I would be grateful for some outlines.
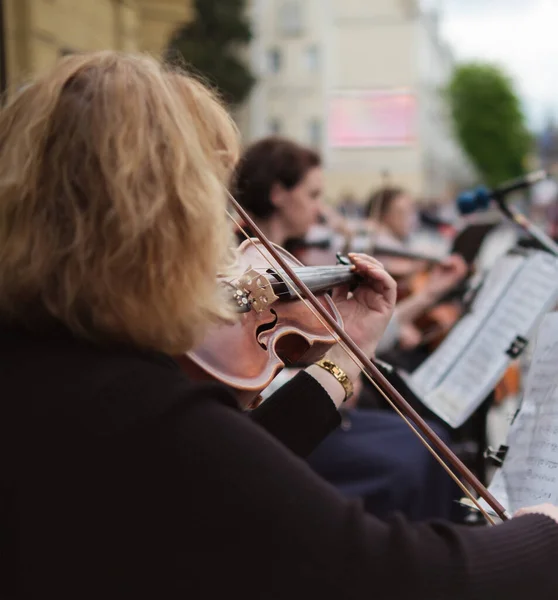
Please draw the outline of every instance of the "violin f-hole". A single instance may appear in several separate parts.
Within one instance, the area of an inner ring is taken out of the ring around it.
[[[274,309],[270,309],[269,312],[274,316],[274,320],[270,322],[259,325],[256,330],[256,338],[258,342],[262,349],[267,350],[267,346],[264,342],[260,341],[260,335],[263,333],[272,329],[276,326],[278,319],[278,315]]]

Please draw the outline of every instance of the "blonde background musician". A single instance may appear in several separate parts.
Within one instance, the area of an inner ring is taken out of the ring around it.
[[[170,72],[148,58],[106,52],[65,57],[52,71],[24,89],[0,113],[0,348],[0,590],[7,598],[222,598],[231,594],[245,598],[454,598],[523,600],[527,593],[554,599],[558,585],[558,509],[549,505],[529,509],[527,514],[494,528],[470,530],[441,522],[412,525],[398,515],[385,523],[371,517],[315,476],[291,450],[240,411],[233,394],[217,384],[193,382],[183,375],[171,356],[190,350],[212,321],[231,316],[216,280],[231,258],[225,187],[240,148],[231,120],[210,91],[188,76]],[[362,257],[355,262],[366,281],[343,306],[349,329],[356,313],[371,354],[391,314],[395,293],[392,279],[373,262]],[[316,394],[329,401],[342,398],[337,382],[302,373],[289,391],[301,403]]]

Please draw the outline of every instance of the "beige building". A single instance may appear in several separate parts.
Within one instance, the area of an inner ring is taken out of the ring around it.
[[[435,16],[419,11],[418,0],[252,0],[252,15],[255,34],[251,59],[260,80],[250,99],[242,123],[246,139],[251,140],[272,133],[285,135],[320,149],[325,160],[329,195],[334,199],[346,193],[365,196],[387,176],[394,183],[402,185],[423,196],[442,196],[454,183],[467,180],[473,173],[452,136],[447,111],[439,92],[448,79],[452,68],[452,54],[440,37]]]
[[[23,79],[50,66],[63,54],[69,52],[105,49],[136,50],[146,51],[159,55],[164,49],[171,35],[178,26],[191,18],[193,0],[3,0],[4,18],[4,42],[6,57],[6,68],[8,85],[17,83]]]

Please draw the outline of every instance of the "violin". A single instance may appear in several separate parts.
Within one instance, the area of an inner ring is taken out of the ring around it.
[[[224,283],[226,298],[235,305],[240,317],[236,323],[218,325],[208,331],[204,341],[193,351],[178,359],[183,369],[199,379],[214,379],[236,390],[241,403],[252,407],[260,392],[267,387],[282,368],[295,364],[310,364],[322,358],[337,340],[318,318],[310,313],[294,293],[292,280],[258,240],[246,240],[237,248],[242,276]],[[313,294],[318,294],[319,302],[341,327],[342,319],[330,296],[325,292],[341,285],[355,283],[358,277],[349,264],[326,267],[307,267],[282,248],[274,245],[275,249]]]
[[[419,333],[420,339],[418,346],[427,347],[431,351],[435,350],[449,332],[463,315],[464,305],[461,299],[455,297],[454,292],[461,284],[460,282],[454,290],[449,290],[445,297],[439,300],[414,321],[413,325]],[[428,285],[431,273],[429,269],[415,273],[401,283],[398,282],[398,302],[410,296],[421,293]],[[440,261],[439,265],[444,268],[443,261]]]
[[[372,254],[381,261],[386,269],[396,280],[398,288],[398,302],[413,295],[421,293],[428,285],[432,269],[436,267],[441,268],[450,268],[445,263],[448,257],[434,256],[424,253],[391,247],[376,243],[373,247]],[[442,298],[434,304],[422,315],[416,319],[412,325],[419,343],[412,344],[409,348],[425,347],[432,351],[440,344],[452,328],[463,315],[463,303],[455,297],[455,292],[462,286],[461,281]],[[402,341],[402,349],[407,349]],[[468,276],[472,274],[471,268]]]
[[[417,262],[421,267],[424,265],[431,266],[441,264],[444,259],[440,257],[418,252],[378,244],[374,246],[374,257],[381,261],[384,259],[400,259],[405,262],[400,263],[402,268],[398,269],[395,262],[393,263],[394,269],[388,269],[391,274],[396,276],[410,273],[416,269],[404,268],[409,262]],[[301,239],[290,241],[293,249],[292,253],[306,265],[331,264],[332,259],[338,254],[329,240],[311,242]],[[343,246],[344,250],[356,251],[348,241]]]
[[[382,262],[385,268],[396,281],[399,301],[422,291],[427,285],[431,267],[443,265],[445,258],[386,245],[378,244],[374,246],[373,256]],[[435,304],[414,323],[420,341],[419,345],[434,350],[463,314],[462,304],[454,300],[445,300]],[[337,240],[333,232],[324,229],[322,237],[312,240],[294,240],[290,242],[290,248],[293,254],[306,265],[325,265],[334,263],[339,253],[338,249],[366,252],[367,247],[361,246],[365,240],[360,239],[358,248],[354,246],[351,239],[341,240],[341,235]]]
[[[282,366],[293,360],[322,356],[332,344],[338,342],[361,367],[362,372],[392,406],[470,500],[491,524],[495,523],[470,490],[475,491],[502,520],[510,518],[505,509],[393,386],[365,353],[344,331],[339,314],[332,300],[324,293],[337,283],[350,283],[355,277],[352,266],[344,265],[308,269],[285,251],[272,244],[237,201],[229,194],[230,200],[236,212],[261,243],[248,242],[263,259],[264,266],[255,267],[256,259],[246,245],[242,250],[249,267],[235,280],[222,282],[229,293],[229,302],[235,302],[241,317],[236,325],[216,326],[199,346],[181,359],[182,368],[204,374],[207,379],[217,379],[227,385],[253,397],[270,382]]]

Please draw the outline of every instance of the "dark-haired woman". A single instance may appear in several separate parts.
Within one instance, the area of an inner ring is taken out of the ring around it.
[[[317,222],[321,213],[324,188],[324,178],[320,156],[312,150],[287,139],[276,137],[271,137],[260,140],[249,147],[241,157],[234,176],[234,190],[237,199],[256,221],[258,225],[270,240],[283,247],[288,240],[305,236],[311,226]]]

